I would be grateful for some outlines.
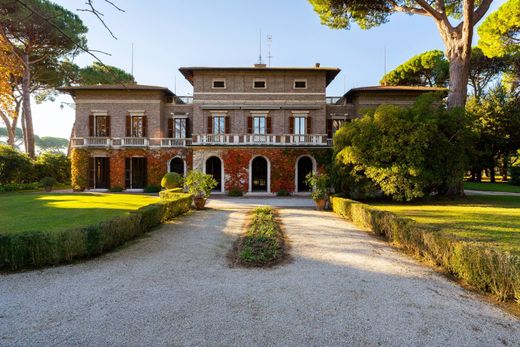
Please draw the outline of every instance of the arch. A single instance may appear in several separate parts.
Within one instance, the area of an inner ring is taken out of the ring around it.
[[[187,171],[187,167],[186,162],[182,157],[178,156],[174,156],[169,160],[167,164],[168,172],[176,172],[182,175],[182,176],[186,176]]]
[[[212,155],[205,160],[204,168],[204,172],[213,176],[217,182],[217,186],[214,189],[214,191],[224,192],[224,168],[222,159],[218,156]]]
[[[249,185],[248,192],[264,192],[271,193],[271,165],[269,159],[262,155],[258,155],[252,157],[249,163]]]
[[[305,154],[297,158],[295,166],[295,192],[307,192],[311,191],[311,187],[306,184],[305,179],[306,175],[311,172],[316,172],[316,162],[314,158],[310,155]]]

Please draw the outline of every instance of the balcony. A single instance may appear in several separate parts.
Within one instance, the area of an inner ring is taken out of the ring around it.
[[[185,139],[163,138],[144,138],[130,137],[116,138],[94,137],[86,137],[82,138],[73,138],[71,144],[73,148],[144,148],[161,147],[165,148],[176,147],[185,147],[191,144],[192,140],[191,138]]]
[[[331,105],[345,105],[345,100],[343,97],[337,96],[338,97],[334,96],[336,97],[326,97],[326,104]]]
[[[279,135],[269,134],[265,135],[247,134],[204,134],[202,135],[196,135],[194,138],[193,145],[231,145],[242,146],[246,145],[265,146],[330,146],[327,135],[318,135],[314,134],[310,135],[305,135],[283,134]]]

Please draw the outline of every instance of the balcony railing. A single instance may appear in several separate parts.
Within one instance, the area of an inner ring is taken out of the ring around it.
[[[113,138],[89,137],[83,138],[72,138],[72,147],[114,148],[129,147],[135,148],[158,147],[183,147],[191,145],[192,139],[156,138],[137,138],[133,137]]]
[[[178,104],[192,104],[193,102],[193,96],[175,96],[175,103]]]
[[[321,146],[328,146],[327,135],[318,135],[314,134],[310,135],[305,135],[283,134],[279,135],[269,134],[265,135],[249,134],[205,134],[201,135],[196,135],[192,145],[267,145],[265,146],[274,145],[288,145]]]
[[[342,99],[344,98],[342,97],[326,97],[326,104],[333,105],[343,105],[344,103]]]

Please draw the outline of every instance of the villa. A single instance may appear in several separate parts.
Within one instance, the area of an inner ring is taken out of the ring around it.
[[[318,63],[313,67],[267,67],[263,64],[257,64],[252,67],[185,67],[178,69],[193,87],[193,97],[177,96],[167,88],[134,84],[81,86],[67,87],[60,89],[71,94],[76,104],[76,116],[72,141],[73,181],[83,182],[86,189],[107,189],[117,187],[129,190],[142,189],[148,185],[158,185],[165,172],[177,172],[184,175],[191,169],[198,169],[214,176],[218,183],[216,190],[222,192],[238,189],[244,192],[274,193],[284,189],[290,192],[305,192],[309,190],[304,178],[308,173],[320,169],[330,156],[333,136],[342,124],[360,116],[361,110],[387,103],[409,106],[421,93],[438,90],[438,88],[377,86],[351,89],[341,97],[326,97],[326,89],[341,69],[321,67]]]

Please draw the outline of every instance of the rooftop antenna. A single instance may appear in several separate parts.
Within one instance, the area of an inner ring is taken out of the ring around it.
[[[177,86],[176,75],[174,75],[174,94],[177,94],[177,89],[176,91]]]
[[[272,35],[267,35],[268,54],[268,66],[271,67],[271,58],[273,58],[273,56],[271,54],[272,39]]]
[[[387,58],[386,45],[384,48],[384,72],[383,85],[385,86],[387,85],[386,81],[387,67]]]
[[[131,50],[131,73],[133,77],[134,74],[134,44],[132,41]]]
[[[262,55],[262,32],[260,28],[259,35],[259,57],[258,64],[263,64]]]

